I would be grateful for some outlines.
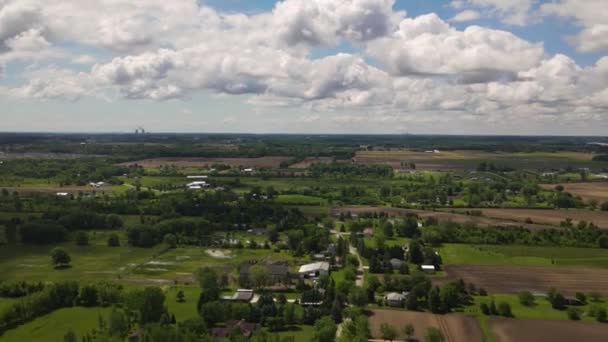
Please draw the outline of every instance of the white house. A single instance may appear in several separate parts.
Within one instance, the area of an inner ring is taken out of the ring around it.
[[[407,296],[407,293],[401,293],[391,292],[393,293],[388,293],[384,298],[388,305],[392,307],[402,307]]]
[[[309,264],[303,265],[299,269],[298,273],[299,273],[301,277],[305,277],[314,278],[324,275],[328,274],[330,266],[328,262],[317,262]]]

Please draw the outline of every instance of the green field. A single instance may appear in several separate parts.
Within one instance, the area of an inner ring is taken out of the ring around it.
[[[307,342],[311,341],[314,333],[314,327],[312,326],[301,325],[292,327],[286,331],[278,333],[281,338],[286,337],[293,337],[295,342]]]
[[[54,342],[63,341],[63,337],[70,329],[75,332],[79,340],[86,334],[97,328],[98,324],[98,319],[100,315],[106,320],[111,308],[89,308],[75,307],[57,310],[49,314],[36,319],[17,328],[7,331],[4,335],[0,336],[0,340],[4,342],[24,342],[28,341],[45,342]]]
[[[522,319],[540,319],[563,320],[569,320],[566,310],[560,310],[554,309],[546,298],[540,297],[536,297],[535,304],[530,307],[525,306],[520,303],[517,294],[495,294],[485,297],[475,296],[475,305],[466,308],[464,312],[472,314],[482,315],[478,305],[485,302],[487,305],[493,298],[497,306],[501,302],[505,302],[510,305],[515,318]],[[597,303],[588,303],[585,305],[575,307],[581,310],[581,312],[588,313],[591,307],[594,306],[608,308],[608,304],[605,301]],[[589,321],[595,321],[595,318],[590,316],[587,313],[582,315],[582,320]]]
[[[165,303],[170,313],[175,315],[177,322],[179,322],[198,317],[197,306],[199,296],[201,291],[197,284],[193,286],[172,286],[166,289],[165,292],[166,298]],[[183,291],[185,302],[177,302],[176,298],[177,294],[180,290]]]
[[[602,249],[563,247],[500,246],[483,245],[445,244],[439,250],[444,264],[469,265],[508,265],[531,266],[561,266],[574,265],[596,267],[608,267],[608,250]]]
[[[303,205],[318,206],[327,205],[327,199],[312,196],[300,195],[278,195],[275,200],[276,203],[286,205]]]

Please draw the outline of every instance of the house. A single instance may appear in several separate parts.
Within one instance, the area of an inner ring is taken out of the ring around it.
[[[214,341],[223,341],[229,339],[233,333],[233,332],[238,331],[245,337],[251,337],[256,331],[260,329],[260,325],[256,323],[250,323],[243,320],[238,321],[227,321],[225,327],[217,328],[212,329],[212,334]]]
[[[393,293],[388,293],[384,298],[384,299],[389,306],[394,307],[403,307],[405,299],[406,299],[408,293],[401,293],[391,292]]]
[[[67,197],[69,194],[66,192],[58,192],[57,191],[56,196],[61,197]]]
[[[207,187],[210,185],[205,181],[196,181],[189,183],[186,185],[188,188],[193,187]]]
[[[328,262],[314,262],[316,263],[307,264],[300,267],[298,272],[301,277],[308,278],[316,278],[323,275],[328,275],[330,266]]]
[[[320,253],[318,254],[314,254],[312,257],[313,260],[318,261],[324,261],[328,259],[325,254],[320,254]]]
[[[437,268],[433,265],[421,265],[420,268],[423,272],[431,274],[435,273],[436,269]]]
[[[243,169],[243,172],[246,173],[252,173],[253,171],[253,169],[251,168],[250,168]]]
[[[390,258],[390,263],[393,269],[400,269],[403,265],[405,262],[402,260],[395,258],[391,259]]]
[[[106,184],[107,183],[103,182],[99,181],[101,182],[93,182],[89,183],[90,186],[98,188],[101,187],[105,186]]]
[[[250,302],[254,297],[254,293],[253,290],[247,289],[237,289],[237,290],[234,294],[230,299],[233,301],[245,302],[246,303]]]
[[[374,230],[371,228],[367,228],[363,231],[363,235],[366,237],[370,238],[374,236]]]

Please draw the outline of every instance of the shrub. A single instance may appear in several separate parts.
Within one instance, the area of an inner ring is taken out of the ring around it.
[[[568,308],[567,313],[569,319],[572,320],[580,320],[580,312],[578,309],[574,308],[570,307],[572,308]]]
[[[535,303],[535,299],[531,292],[527,291],[523,291],[518,294],[519,300],[522,305],[527,306],[533,306]]]
[[[498,312],[500,316],[507,317],[513,317],[512,311],[510,306],[509,304],[505,302],[501,302],[498,306]]]
[[[112,233],[109,237],[107,243],[109,247],[118,247],[120,246],[120,242],[119,237],[116,233]]]

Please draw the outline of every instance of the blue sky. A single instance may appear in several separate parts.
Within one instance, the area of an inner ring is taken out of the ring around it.
[[[152,131],[287,133],[373,133],[582,134],[599,135],[608,130],[608,25],[602,0],[449,0],[283,0],[178,0],[171,2],[152,0],[140,3],[126,1],[101,1],[85,6],[78,0],[59,0],[49,3],[39,0],[10,0],[0,3],[0,117],[5,131],[129,131],[140,125]]]

